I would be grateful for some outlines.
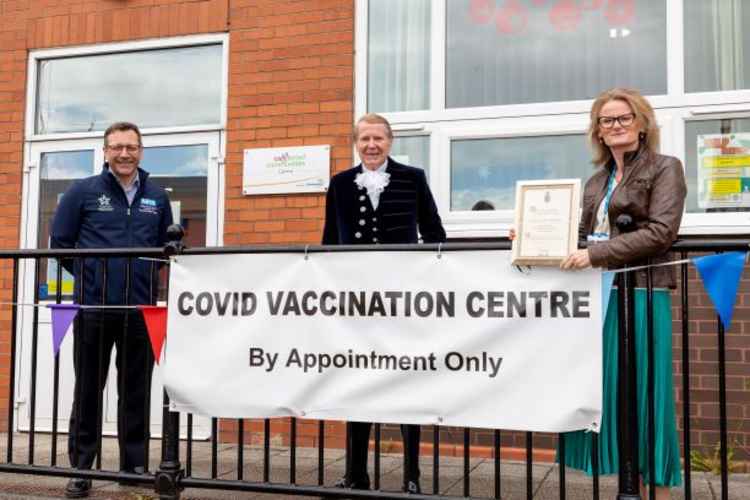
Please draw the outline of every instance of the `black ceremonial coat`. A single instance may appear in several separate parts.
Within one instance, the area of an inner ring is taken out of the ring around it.
[[[428,243],[445,241],[446,235],[434,200],[422,169],[400,164],[389,158],[386,172],[390,174],[389,183],[380,195],[378,209],[373,208],[366,190],[357,186],[354,181],[356,175],[362,171],[363,166],[359,165],[335,175],[331,180],[326,199],[326,216],[322,242],[327,245],[342,244],[416,243],[420,233],[424,242]]]

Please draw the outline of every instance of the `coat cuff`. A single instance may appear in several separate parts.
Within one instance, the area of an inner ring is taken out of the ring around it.
[[[588,247],[588,251],[590,260],[593,267],[606,267],[607,263],[606,254],[607,256],[607,245],[604,241],[599,243],[596,243]]]

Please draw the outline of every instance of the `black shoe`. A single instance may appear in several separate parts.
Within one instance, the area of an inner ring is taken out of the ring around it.
[[[128,479],[118,479],[117,481],[120,486],[137,486],[141,484],[140,482],[134,480]],[[141,475],[145,474],[145,469],[141,466],[136,466],[131,470],[127,470],[120,471],[132,474],[137,474]]]
[[[405,483],[403,487],[403,491],[409,494],[421,494],[421,489],[420,485],[418,481],[417,481],[410,480]]]
[[[365,474],[365,477],[359,480],[349,482],[345,476],[336,481],[333,485],[334,488],[350,489],[363,490],[370,490],[370,483],[369,476]],[[322,496],[320,500],[329,500],[337,497]]]
[[[370,490],[370,480],[368,475],[365,475],[364,477],[358,480],[352,481],[349,487],[356,490]]]
[[[90,480],[78,478],[74,478],[69,480],[65,489],[65,498],[84,498],[89,496],[90,489],[92,484]]]

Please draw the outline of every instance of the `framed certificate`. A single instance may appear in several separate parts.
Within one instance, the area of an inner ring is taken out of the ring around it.
[[[577,249],[579,219],[580,179],[560,179],[556,180],[518,181],[516,185],[516,199],[515,220],[516,236],[512,245],[512,263],[523,265],[557,266],[569,254]]]

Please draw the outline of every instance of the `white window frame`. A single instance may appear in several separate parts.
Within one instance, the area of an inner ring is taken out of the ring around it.
[[[430,83],[430,110],[383,113],[395,130],[411,127],[431,132],[430,183],[437,200],[449,237],[504,236],[513,220],[506,215],[490,212],[449,212],[450,172],[449,138],[468,137],[482,124],[488,124],[503,136],[514,131],[534,135],[555,134],[545,123],[550,117],[560,121],[559,134],[566,130],[563,122],[571,117],[583,117],[587,123],[592,100],[586,100],[445,109],[445,94],[446,0],[433,0],[431,4]],[[685,122],[694,119],[741,118],[750,116],[750,89],[739,90],[685,93],[684,19],[684,0],[666,0],[667,94],[647,96],[655,110],[661,129],[661,152],[676,157],[685,163]],[[368,0],[355,0],[355,119],[367,112],[368,72]],[[680,231],[681,235],[732,234],[747,233],[750,212],[715,214],[685,213]]]
[[[25,124],[25,153],[23,189],[24,205],[29,196],[28,173],[34,166],[31,157],[32,144],[43,142],[48,144],[44,148],[57,141],[67,142],[79,139],[103,138],[103,131],[44,134],[35,134],[38,84],[38,69],[40,61],[58,58],[88,56],[162,49],[190,47],[204,45],[221,45],[222,49],[221,77],[220,122],[185,126],[141,128],[144,144],[153,145],[148,141],[158,141],[157,137],[171,135],[172,145],[196,143],[187,137],[202,137],[201,132],[218,134],[218,151],[209,148],[209,179],[207,207],[207,230],[206,239],[207,245],[223,246],[225,179],[226,131],[228,103],[229,38],[228,33],[218,33],[100,44],[49,49],[35,50],[30,52],[28,61]],[[26,207],[22,215],[21,248],[25,248],[27,230],[23,219],[28,216]],[[212,175],[211,169],[216,169],[216,174]]]
[[[451,197],[451,150],[453,141],[472,139],[493,139],[554,136],[577,134],[585,135],[588,126],[587,115],[578,114],[542,117],[531,122],[522,118],[506,118],[506,119],[451,122],[443,123],[440,131],[433,136],[438,148],[438,156],[441,160],[442,167],[431,180],[431,188],[437,200],[438,208],[447,231],[451,237],[488,237],[507,236],[507,231],[514,222],[514,210],[476,211],[463,210],[450,211]]]

